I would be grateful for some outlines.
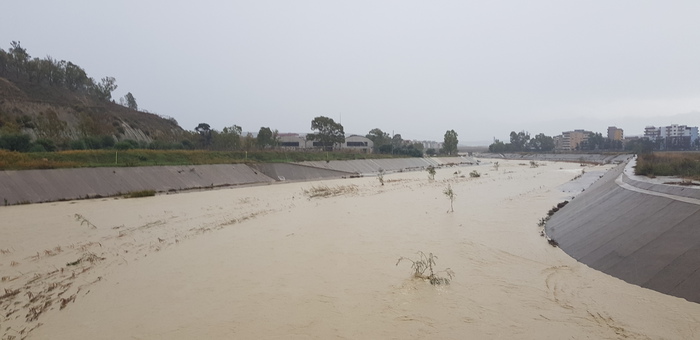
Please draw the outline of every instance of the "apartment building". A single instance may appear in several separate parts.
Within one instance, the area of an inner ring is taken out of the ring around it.
[[[608,129],[607,134],[607,138],[612,141],[622,141],[624,140],[624,136],[623,129],[620,129],[614,126],[609,126]]]
[[[577,130],[562,132],[562,135],[554,137],[555,143],[555,148],[558,150],[567,151],[578,150],[583,142],[588,141],[589,135],[593,134],[593,132],[580,129]]]
[[[684,125],[672,124],[672,125],[660,127],[650,126],[645,127],[644,137],[654,141],[659,140],[663,140],[663,144],[667,150],[675,150],[690,149],[699,139],[698,127],[691,127]]]

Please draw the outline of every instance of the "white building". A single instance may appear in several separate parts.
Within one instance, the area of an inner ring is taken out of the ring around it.
[[[360,151],[364,153],[371,153],[373,148],[373,143],[370,139],[363,136],[357,135],[351,135],[345,138],[345,142],[340,145],[341,149],[351,149]]]
[[[278,135],[278,145],[283,148],[302,149],[308,149],[316,147],[321,147],[319,142],[309,141],[306,140],[306,135],[294,133],[283,133]],[[356,150],[365,153],[372,153],[373,143],[370,139],[363,136],[355,135],[351,135],[345,138],[345,142],[337,145],[333,148]]]
[[[691,127],[684,125],[672,124],[672,125],[660,127],[648,126],[645,128],[644,137],[649,138],[651,140],[656,140],[663,139],[666,149],[690,149],[695,144],[699,137],[698,127]]]

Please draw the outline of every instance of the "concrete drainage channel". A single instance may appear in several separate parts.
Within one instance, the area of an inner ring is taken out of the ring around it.
[[[671,185],[651,184],[632,178],[631,169],[622,165],[608,173],[593,185],[552,216],[546,226],[547,235],[558,243],[559,247],[578,261],[630,283],[695,302],[700,303],[700,225],[700,190]]]
[[[425,169],[427,166],[466,165],[477,164],[474,159],[462,157],[450,158],[411,158],[290,163],[198,165],[194,166],[166,166],[62,169],[10,171],[0,171],[0,205],[11,205],[117,196],[131,192],[147,190],[154,190],[159,193],[176,192],[186,190],[203,189],[271,183],[283,181],[304,181],[334,178],[347,178],[376,173],[381,169],[388,172],[393,172]]]

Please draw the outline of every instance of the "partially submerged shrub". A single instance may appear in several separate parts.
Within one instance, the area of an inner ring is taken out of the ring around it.
[[[449,212],[454,212],[453,205],[453,203],[456,198],[456,193],[454,193],[453,189],[452,189],[450,184],[449,183],[446,189],[444,189],[443,194],[444,194],[449,198],[450,202],[450,210],[447,211]]]
[[[481,176],[481,175],[477,170],[473,170],[469,175],[473,178],[477,178]]]
[[[384,186],[384,170],[380,168],[378,172],[378,176],[377,177],[382,186]]]
[[[427,167],[427,171],[429,175],[429,179],[432,180],[434,180],[436,172],[435,167],[431,165]]]
[[[312,186],[310,190],[303,189],[304,194],[310,198],[321,197],[325,197],[336,196],[344,194],[351,194],[355,193],[359,190],[356,185],[352,185],[331,187],[325,185],[317,186]]]
[[[450,268],[446,268],[445,270],[436,272],[439,273],[444,273],[449,277],[442,277],[438,276],[434,270],[433,266],[436,266],[436,261],[437,257],[430,252],[428,256],[424,252],[420,251],[416,253],[420,256],[415,260],[404,257],[400,257],[397,262],[396,267],[401,261],[405,260],[412,263],[411,267],[414,271],[414,277],[428,280],[433,285],[449,285],[455,274]]]

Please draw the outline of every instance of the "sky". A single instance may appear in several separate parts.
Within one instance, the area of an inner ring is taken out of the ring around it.
[[[406,139],[442,141],[446,130],[455,130],[462,145],[488,145],[495,138],[508,141],[511,130],[554,136],[570,130],[584,129],[605,134],[609,125],[623,129],[626,136],[641,135],[645,126],[679,124],[700,126],[700,1],[594,1],[412,1],[306,1],[152,1],[38,0],[5,2],[0,13],[0,48],[8,51],[11,41],[19,41],[32,57],[64,59],[83,67],[91,78],[115,77],[118,88],[112,94],[116,100],[131,91],[141,109],[175,118],[184,129],[191,130],[203,122],[218,130],[234,124],[254,133],[264,126],[284,132],[309,133],[313,118],[324,115],[342,123],[346,134],[366,134],[374,127]]]

